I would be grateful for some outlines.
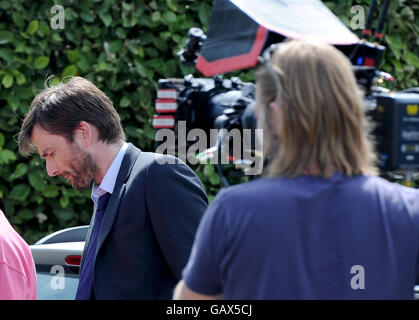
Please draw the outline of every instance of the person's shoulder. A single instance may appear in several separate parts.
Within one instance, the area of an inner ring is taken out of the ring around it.
[[[394,193],[407,195],[418,196],[419,194],[419,190],[415,188],[406,186],[396,182],[392,182],[378,176],[364,175],[362,178],[364,182],[364,190],[377,190],[384,193],[394,194]]]
[[[172,165],[179,165],[186,166],[186,163],[184,162],[180,159],[174,156],[166,154],[162,154],[153,152],[141,152],[140,158],[140,162],[146,163],[148,167],[157,168],[163,167],[166,168],[170,167]]]
[[[175,167],[179,167],[179,165],[186,166],[183,162],[174,156],[150,152],[141,151],[138,156],[133,166],[132,170],[131,175],[134,174],[134,178],[140,176],[143,174],[147,176],[162,175],[170,171]]]
[[[204,187],[196,174],[185,162],[178,158],[171,155],[168,155],[150,152],[145,152],[143,156],[140,160],[142,164],[144,175],[140,180],[149,185],[158,183],[159,182],[165,186],[176,186],[179,192],[181,190],[188,190],[193,186],[203,190]],[[206,196],[204,196],[205,200]]]
[[[270,194],[274,192],[278,194],[279,192],[284,186],[283,182],[281,178],[258,178],[247,182],[235,185],[225,188],[221,189],[217,196],[217,200],[221,202],[225,202],[236,203],[235,200],[246,201],[254,201],[256,196],[259,198],[264,196],[269,197]]]
[[[410,214],[415,216],[419,218],[419,189],[414,188],[406,186],[396,182],[391,182],[383,178],[375,176],[365,176],[365,183],[362,187],[363,190],[367,192],[372,193],[377,196],[386,201],[390,205],[399,207],[401,206],[405,207]]]
[[[156,162],[159,164],[166,164],[183,163],[182,161],[172,155],[156,153],[156,152],[143,151],[131,143],[128,143],[128,146],[125,152],[125,156],[134,156],[137,158],[136,165],[141,164],[147,166]]]

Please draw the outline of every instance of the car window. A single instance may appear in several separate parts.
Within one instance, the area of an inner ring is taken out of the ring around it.
[[[74,300],[79,280],[77,274],[66,274],[61,275],[57,273],[53,273],[43,271],[37,272],[37,300]]]

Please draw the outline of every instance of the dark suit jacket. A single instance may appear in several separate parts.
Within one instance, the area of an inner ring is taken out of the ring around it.
[[[208,204],[208,200],[200,180],[188,166],[174,157],[141,151],[130,143],[122,162],[113,192],[106,210],[98,239],[94,270],[94,292],[97,299],[171,299],[174,286],[181,278],[181,272],[188,259],[198,224]],[[85,253],[88,246],[94,215],[86,239]],[[160,164],[162,160],[177,161],[176,164]],[[81,267],[83,268],[84,258]]]

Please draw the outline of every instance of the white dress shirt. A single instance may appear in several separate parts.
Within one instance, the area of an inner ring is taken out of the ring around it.
[[[99,197],[107,192],[112,194],[114,189],[115,184],[121,165],[124,156],[128,146],[128,142],[124,142],[124,143],[108,169],[100,185],[94,183],[92,190],[91,197],[95,204],[97,205]]]

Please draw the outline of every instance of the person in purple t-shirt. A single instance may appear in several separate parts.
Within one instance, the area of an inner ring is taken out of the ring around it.
[[[391,183],[377,176],[376,158],[368,133],[368,124],[363,112],[362,101],[348,58],[331,46],[311,41],[290,41],[282,44],[265,56],[265,62],[256,72],[256,97],[258,121],[264,130],[265,155],[269,158],[268,176],[248,183],[225,189],[219,193],[201,221],[189,260],[183,271],[183,280],[178,283],[174,293],[176,299],[413,299],[413,287],[419,281],[419,191]]]

